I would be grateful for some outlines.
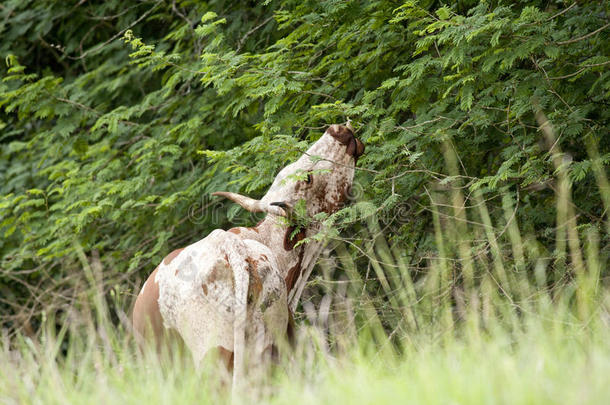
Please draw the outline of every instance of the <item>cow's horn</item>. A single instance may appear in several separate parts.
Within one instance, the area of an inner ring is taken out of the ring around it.
[[[250,212],[263,212],[270,213],[276,215],[283,216],[287,216],[283,209],[279,206],[273,204],[269,204],[265,203],[260,200],[253,199],[249,197],[244,196],[237,193],[227,192],[213,192],[212,195],[215,196],[224,197],[236,203],[246,210]]]
[[[351,120],[348,118],[346,125],[346,126],[353,134],[354,130],[354,129],[351,123]]]
[[[274,202],[270,203],[270,205],[275,206],[277,206],[281,208],[286,209],[288,208],[288,206],[285,202],[281,201],[279,202]]]

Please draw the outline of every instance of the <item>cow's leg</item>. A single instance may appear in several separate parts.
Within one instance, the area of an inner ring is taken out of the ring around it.
[[[132,319],[135,338],[139,346],[143,348],[147,342],[153,342],[159,351],[164,333],[163,321],[159,309],[158,301],[159,295],[159,287],[155,279],[158,267],[147,279],[138,296],[135,303],[132,315]]]
[[[245,358],[246,354],[245,339],[245,331],[247,320],[247,293],[249,281],[247,272],[234,269],[236,277],[235,278],[235,307],[234,330],[234,359],[233,382],[234,391],[245,378]]]
[[[254,389],[256,394],[258,395],[257,389],[261,389],[265,384],[265,380],[270,370],[268,367],[268,359],[265,352],[267,338],[265,325],[262,317],[255,317],[249,321],[253,322],[249,327],[249,332],[251,332],[253,336],[249,336],[249,344],[250,350],[248,354],[250,355],[252,360],[248,365],[248,379],[251,384],[248,390]]]
[[[261,319],[256,326],[254,340],[254,355],[257,362],[262,359],[265,350],[266,344],[266,333],[264,324]]]

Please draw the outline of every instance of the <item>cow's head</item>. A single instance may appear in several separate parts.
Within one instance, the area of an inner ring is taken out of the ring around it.
[[[356,160],[364,151],[363,143],[355,137],[350,127],[339,125],[331,125],[320,139],[316,142],[295,162],[282,169],[276,177],[270,188],[263,198],[257,200],[234,193],[226,192],[215,192],[214,195],[226,197],[251,212],[265,212],[276,215],[285,216],[289,215],[299,200],[304,200],[308,216],[312,216],[321,212],[332,213],[336,211],[343,205],[347,198],[352,184]]]

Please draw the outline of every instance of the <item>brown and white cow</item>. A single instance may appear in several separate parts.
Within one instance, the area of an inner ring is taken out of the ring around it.
[[[260,356],[280,337],[286,333],[290,315],[297,305],[303,289],[322,247],[321,242],[312,242],[294,246],[301,240],[318,232],[320,226],[313,224],[297,233],[283,217],[288,216],[299,200],[304,200],[308,216],[312,216],[320,212],[333,213],[345,202],[352,183],[356,159],[364,152],[364,146],[347,126],[333,125],[297,161],[282,169],[263,198],[256,200],[235,193],[217,192],[212,195],[226,197],[249,211],[267,213],[266,218],[253,228],[239,227],[228,230],[215,230],[202,240],[169,254],[147,279],[136,301],[133,313],[133,326],[137,335],[145,338],[151,331],[156,338],[162,336],[165,329],[172,329],[178,332],[192,353],[195,363],[199,363],[210,349],[217,348],[233,372],[234,385],[245,373],[244,357]]]

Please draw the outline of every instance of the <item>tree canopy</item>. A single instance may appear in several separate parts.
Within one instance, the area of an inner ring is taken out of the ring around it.
[[[102,268],[109,292],[124,294],[171,250],[202,238],[212,229],[257,221],[234,206],[208,198],[212,191],[229,190],[260,197],[280,167],[293,160],[332,123],[351,121],[367,148],[356,173],[355,204],[324,220],[337,225],[332,236],[349,235],[351,255],[360,257],[366,218],[376,212],[389,238],[415,268],[424,267],[429,251],[436,251],[431,210],[436,195],[449,199],[447,185],[459,185],[466,194],[486,199],[493,217],[504,217],[507,204],[518,206],[515,220],[554,260],[565,261],[555,249],[557,172],[568,174],[579,231],[592,227],[603,230],[610,203],[600,190],[610,158],[610,40],[609,3],[601,1],[526,0],[512,1],[285,1],[245,2],[180,0],[100,1],[5,0],[0,7],[0,157],[0,308],[10,316],[4,325],[39,314],[48,304],[69,305],[77,298],[70,292]],[[540,116],[547,117],[557,137],[550,142],[541,129]],[[503,194],[515,195],[513,202],[503,204]]]

